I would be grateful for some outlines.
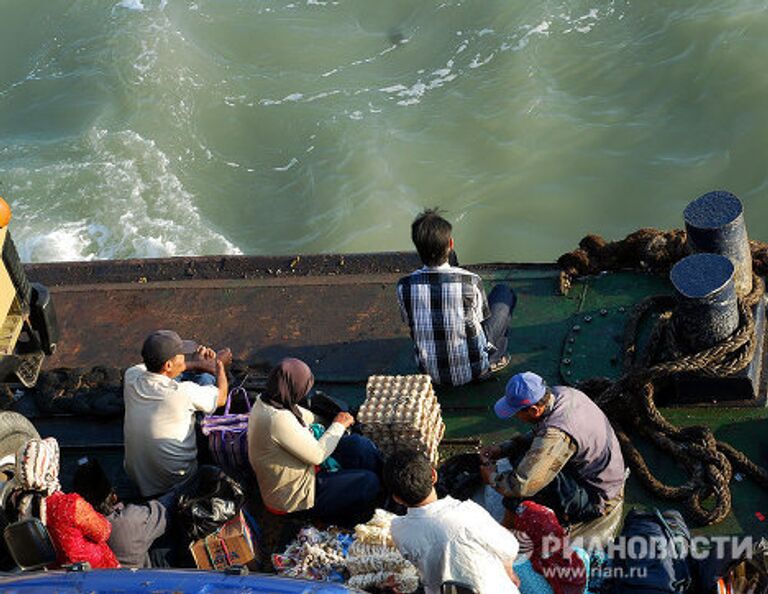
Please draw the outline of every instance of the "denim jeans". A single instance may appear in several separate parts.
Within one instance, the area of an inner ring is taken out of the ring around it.
[[[375,509],[381,489],[380,477],[382,465],[381,455],[377,447],[368,439],[359,435],[353,434],[342,437],[332,455],[343,468],[335,472],[320,471],[316,476],[315,505],[309,512],[311,516],[333,521],[347,525],[351,525],[367,520]]]
[[[482,323],[487,341],[497,349],[489,355],[489,363],[494,364],[507,353],[508,343],[508,328],[517,299],[513,290],[507,284],[499,284],[494,286],[488,297],[488,302],[491,316]]]
[[[216,386],[216,378],[212,374],[205,372],[196,373],[198,372],[185,371],[174,379],[177,381],[191,381],[202,386]]]

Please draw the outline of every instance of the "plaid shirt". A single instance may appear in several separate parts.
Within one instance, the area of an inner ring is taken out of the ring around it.
[[[477,378],[489,369],[488,351],[494,347],[488,343],[481,323],[491,315],[482,282],[478,275],[457,267],[452,267],[446,263],[439,267],[424,267],[401,279],[397,285],[397,295],[403,319],[409,326],[414,345],[416,359],[423,373],[429,374],[435,383],[451,385],[463,385]]]

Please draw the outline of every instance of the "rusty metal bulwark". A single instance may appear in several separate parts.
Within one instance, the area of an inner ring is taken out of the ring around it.
[[[415,253],[360,254],[264,257],[252,256],[226,256],[38,264],[26,266],[30,279],[45,283],[51,290],[59,321],[61,336],[57,353],[46,361],[46,368],[107,366],[124,367],[140,362],[140,345],[148,333],[159,328],[173,328],[182,335],[215,347],[230,346],[236,359],[252,364],[270,364],[287,355],[303,357],[318,373],[330,377],[364,378],[366,374],[390,372],[414,364],[407,327],[401,320],[395,296],[397,279],[422,265]],[[470,267],[484,274],[528,265],[490,264]]]
[[[374,355],[380,358],[397,357],[403,350],[403,340],[408,340],[407,328],[401,323],[393,289],[398,277],[419,266],[415,254],[380,254],[277,257],[213,257],[44,264],[27,266],[29,276],[50,286],[60,322],[60,350],[46,361],[46,368],[108,366],[124,367],[140,362],[140,345],[147,334],[157,328],[173,328],[184,336],[215,347],[230,346],[236,358],[249,363],[269,363],[289,354],[304,357],[312,366],[325,365],[330,374],[361,366]]]

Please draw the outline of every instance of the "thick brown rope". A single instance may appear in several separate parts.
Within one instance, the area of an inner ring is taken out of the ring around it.
[[[671,321],[671,310],[675,301],[670,297],[651,297],[636,306],[626,326],[623,348],[623,376],[614,382],[601,378],[592,378],[579,385],[604,409],[614,425],[626,460],[642,484],[656,496],[683,504],[692,521],[701,526],[721,522],[730,513],[732,501],[729,483],[735,469],[753,480],[762,487],[768,489],[768,471],[750,460],[745,454],[727,443],[717,441],[709,428],[701,425],[678,428],[661,415],[655,403],[656,389],[679,373],[693,373],[715,377],[731,375],[745,368],[753,357],[757,344],[752,307],[761,300],[765,291],[763,280],[754,274],[752,292],[739,301],[739,325],[734,334],[715,346],[692,355],[684,355],[676,343]],[[645,229],[632,234],[622,242],[608,243],[594,236],[585,238],[577,251],[565,255],[557,261],[561,264],[560,289],[567,289],[576,274],[589,274],[608,269],[636,268],[657,271],[667,270],[686,253],[684,231],[661,232]],[[690,477],[680,486],[667,485],[655,476],[626,431],[646,439],[671,457]],[[660,312],[643,353],[638,351],[637,337],[640,323],[651,312]],[[761,273],[768,271],[768,245],[751,241],[754,271]]]

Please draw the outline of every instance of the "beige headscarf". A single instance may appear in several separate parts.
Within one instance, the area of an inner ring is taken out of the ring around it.
[[[59,445],[55,438],[50,437],[43,439],[32,439],[22,446],[16,456],[16,474],[14,478],[20,491],[20,497],[17,503],[20,518],[33,515],[33,505],[38,499],[40,506],[39,515],[41,522],[46,523],[45,497],[60,490],[59,476],[59,462],[60,458]]]

